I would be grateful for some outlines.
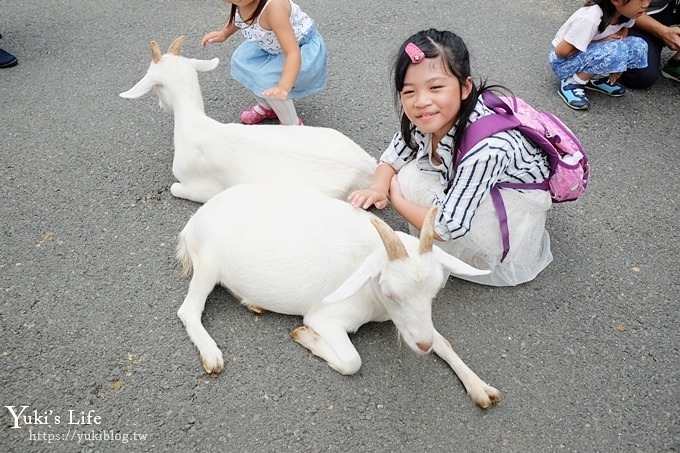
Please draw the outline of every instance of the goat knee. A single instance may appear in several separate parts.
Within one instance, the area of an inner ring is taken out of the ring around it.
[[[328,364],[329,366],[341,374],[346,375],[353,375],[357,373],[361,367],[362,363],[360,356],[356,353],[353,357],[343,358],[340,362],[333,363],[329,361]]]
[[[344,331],[340,335],[336,336],[332,334],[333,329],[321,330],[325,332],[325,337],[320,336],[315,330],[307,326],[301,326],[294,330],[291,335],[294,340],[306,348],[313,354],[325,360],[331,368],[344,375],[353,375],[361,368],[361,358]]]

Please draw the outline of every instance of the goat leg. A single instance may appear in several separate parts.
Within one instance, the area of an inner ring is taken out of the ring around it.
[[[344,329],[326,324],[322,326],[318,326],[314,329],[307,325],[301,326],[294,330],[291,335],[294,340],[306,348],[315,355],[326,361],[329,366],[338,372],[344,375],[351,375],[356,373],[359,369],[361,365],[361,358],[353,345]]]
[[[184,325],[191,340],[199,350],[204,368],[207,373],[220,373],[224,366],[222,353],[213,339],[202,324],[201,319],[207,297],[214,288],[214,281],[202,280],[197,275],[196,270],[194,276],[191,280],[188,293],[183,303],[178,310],[177,314]]]
[[[476,404],[482,408],[487,408],[492,404],[501,401],[502,395],[500,391],[481,380],[462,360],[455,352],[449,342],[439,333],[435,329],[433,349],[435,353],[449,364],[463,384],[469,396]]]

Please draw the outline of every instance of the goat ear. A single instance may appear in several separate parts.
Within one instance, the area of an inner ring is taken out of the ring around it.
[[[454,275],[470,276],[485,275],[489,274],[491,270],[482,270],[469,265],[457,258],[445,252],[438,247],[434,246],[432,251],[444,268]]]
[[[120,93],[119,96],[130,99],[135,99],[139,98],[151,90],[155,84],[149,75],[147,74],[138,82],[132,88],[127,91]]]
[[[370,279],[379,275],[385,264],[385,256],[383,250],[378,249],[366,257],[356,270],[334,291],[323,299],[321,303],[329,304],[341,301],[350,297],[360,290]]]
[[[219,62],[219,58],[214,58],[210,60],[189,59],[188,61],[194,69],[199,72],[205,72],[213,70],[218,66]]]

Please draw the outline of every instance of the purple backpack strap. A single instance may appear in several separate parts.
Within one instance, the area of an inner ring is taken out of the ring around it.
[[[508,254],[510,248],[509,233],[507,221],[507,214],[502,196],[498,187],[493,186],[490,191],[490,195],[498,217],[502,240],[503,252],[500,262],[502,263]]]
[[[468,126],[462,138],[456,157],[455,166],[457,166],[468,151],[477,143],[499,132],[520,127],[521,123],[509,106],[493,92],[486,91],[482,93],[483,103],[497,113],[480,118]],[[507,221],[507,213],[499,188],[528,189],[547,189],[549,184],[547,180],[543,183],[498,183],[491,188],[490,195],[499,221],[499,225],[502,238],[503,253],[501,259],[502,263],[506,257],[510,248],[509,231]]]
[[[461,140],[460,146],[457,152],[455,165],[457,166],[468,151],[482,140],[487,138],[499,132],[520,127],[520,121],[512,114],[494,114],[485,116],[471,123],[467,128]]]

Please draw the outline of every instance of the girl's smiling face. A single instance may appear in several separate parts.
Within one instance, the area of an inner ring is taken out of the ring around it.
[[[421,132],[433,134],[432,142],[434,147],[449,132],[457,120],[463,100],[467,99],[472,89],[472,80],[469,76],[462,86],[457,78],[449,73],[440,58],[426,59],[422,63],[410,65],[405,73],[403,87],[400,93],[400,99],[405,115]]]

